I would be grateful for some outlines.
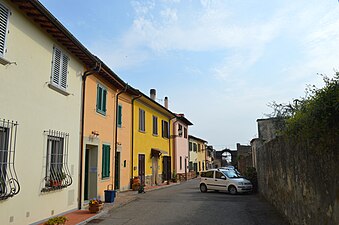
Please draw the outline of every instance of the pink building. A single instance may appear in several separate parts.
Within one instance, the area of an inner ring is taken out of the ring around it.
[[[184,114],[176,114],[176,118],[172,120],[173,134],[173,167],[176,174],[177,172],[177,177],[182,180],[186,178],[189,170],[188,169],[188,156],[189,158],[188,152],[189,154],[188,147],[188,126],[193,125],[189,120],[185,118]]]

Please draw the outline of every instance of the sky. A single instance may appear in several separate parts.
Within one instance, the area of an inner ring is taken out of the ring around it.
[[[183,113],[194,125],[189,127],[189,134],[204,139],[218,151],[225,148],[236,149],[236,143],[249,144],[252,139],[258,136],[256,119],[266,118],[273,110],[267,105],[272,102],[286,103],[305,95],[305,89],[307,85],[323,86],[321,73],[331,77],[339,68],[339,4],[337,0],[201,0],[102,0],[98,1],[82,0],[40,0],[43,5],[89,50],[103,61],[121,78],[130,85],[148,95],[151,88],[157,89],[157,100],[161,105],[165,96],[169,97],[169,109],[176,113]]]

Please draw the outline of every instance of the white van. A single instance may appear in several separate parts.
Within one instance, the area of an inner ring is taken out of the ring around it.
[[[233,169],[221,168],[219,169],[212,169],[202,172],[201,171],[200,191],[202,192],[206,192],[209,190],[226,191],[232,194],[242,193],[247,192],[251,192],[253,187],[250,181],[244,178],[238,173]]]

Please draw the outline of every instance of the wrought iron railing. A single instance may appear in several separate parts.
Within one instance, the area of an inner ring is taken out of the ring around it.
[[[68,152],[69,134],[59,131],[49,130],[44,132],[46,139],[46,162],[44,183],[43,187],[41,191],[46,192],[55,190],[65,188],[71,185],[73,180],[70,171],[68,167]]]
[[[17,175],[14,165],[15,159],[16,137],[17,133],[17,129],[18,123],[16,122],[3,119],[0,119],[0,200],[3,200],[18,194],[20,190],[20,186]]]

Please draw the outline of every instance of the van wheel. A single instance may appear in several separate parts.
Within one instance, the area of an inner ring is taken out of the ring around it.
[[[228,192],[233,195],[237,194],[237,190],[235,186],[229,186],[228,188]]]
[[[207,188],[205,184],[201,184],[200,187],[200,191],[204,193],[207,192]]]

